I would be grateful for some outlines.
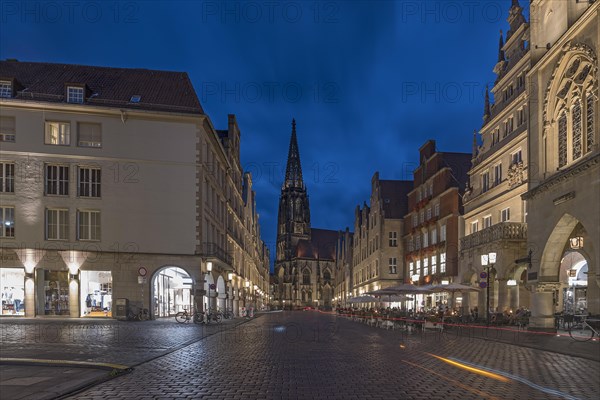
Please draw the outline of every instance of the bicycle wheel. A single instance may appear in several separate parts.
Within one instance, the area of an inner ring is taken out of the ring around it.
[[[215,316],[215,320],[217,323],[221,323],[222,321],[222,315],[220,314],[216,314]]]
[[[176,321],[179,323],[184,323],[189,321],[189,316],[188,318],[187,312],[178,312],[175,316]]]
[[[573,325],[569,331],[569,335],[570,335],[572,339],[583,342],[591,340],[594,334],[594,332],[589,325],[585,324],[579,325],[578,323],[577,325]]]
[[[198,313],[195,313],[193,318],[193,322],[197,324],[201,324],[204,323],[204,313],[200,312],[196,312]]]

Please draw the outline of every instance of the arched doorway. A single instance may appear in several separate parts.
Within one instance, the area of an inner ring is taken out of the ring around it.
[[[193,298],[192,291],[193,281],[189,273],[180,267],[172,266],[166,266],[155,272],[152,279],[152,315],[155,317],[172,317],[178,312],[186,309],[190,310],[193,306]]]
[[[559,275],[561,286],[558,295],[557,308],[565,314],[587,314],[587,298],[588,276],[588,264],[583,255],[576,251],[568,251],[561,261],[560,271]]]

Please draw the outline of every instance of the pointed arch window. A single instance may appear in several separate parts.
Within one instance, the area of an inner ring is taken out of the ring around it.
[[[579,159],[582,155],[582,115],[581,100],[577,99],[574,104],[572,110],[572,121],[573,143],[572,149],[573,155],[573,160]]]
[[[327,270],[326,270],[323,275],[324,282],[326,283],[330,283],[331,279],[331,275],[329,271]]]
[[[593,95],[590,93],[587,94],[586,111],[587,115],[586,126],[587,124],[586,131],[586,153],[591,151],[594,145],[594,116],[595,118],[594,111],[594,106],[595,101]]]
[[[567,117],[564,111],[560,116],[558,122],[558,154],[559,168],[565,166],[567,163]]]
[[[305,285],[309,285],[311,284],[311,280],[310,271],[307,269],[306,268],[303,272],[303,284]]]

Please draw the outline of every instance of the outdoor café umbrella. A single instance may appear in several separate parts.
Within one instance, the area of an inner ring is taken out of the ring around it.
[[[387,288],[386,289],[390,291],[394,291],[398,294],[414,294],[413,298],[415,305],[415,311],[417,310],[416,303],[416,294],[425,293],[431,293],[432,291],[426,288],[407,283],[402,284],[398,285]]]
[[[448,284],[443,284],[435,286],[430,290],[437,292],[448,292],[452,293],[452,299],[454,303],[454,293],[458,291],[458,292],[469,291],[479,291],[480,289],[475,287],[462,284],[458,283],[450,283]]]

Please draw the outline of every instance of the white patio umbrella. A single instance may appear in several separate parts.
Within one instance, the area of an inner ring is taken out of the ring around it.
[[[398,294],[413,294],[414,307],[415,311],[417,310],[416,303],[416,294],[427,293],[431,293],[432,291],[426,287],[422,287],[406,283],[387,288],[386,289],[390,291],[394,291]]]
[[[479,288],[458,283],[450,283],[448,284],[441,284],[433,287],[431,290],[435,292],[448,292],[452,294],[452,307],[454,304],[454,292],[473,291],[480,291]]]

